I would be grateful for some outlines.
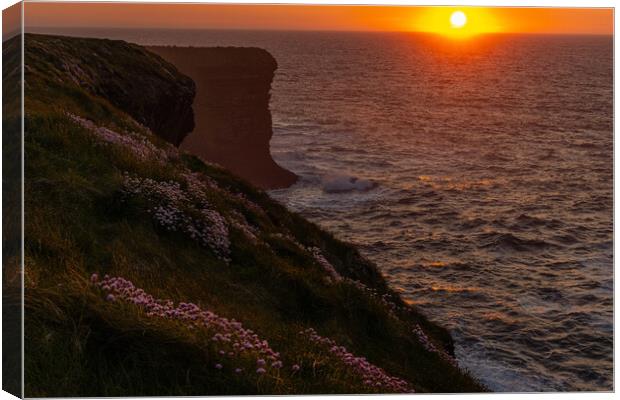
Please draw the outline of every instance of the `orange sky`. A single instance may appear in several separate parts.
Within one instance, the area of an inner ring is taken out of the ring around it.
[[[201,29],[265,29],[310,30],[381,31],[423,31],[440,32],[449,28],[449,15],[455,9],[463,10],[468,16],[467,28],[475,32],[496,32],[586,34],[613,34],[613,9],[525,8],[449,7],[327,6],[285,5],[223,5],[187,4],[49,3],[25,3],[25,26],[116,27],[144,27]]]

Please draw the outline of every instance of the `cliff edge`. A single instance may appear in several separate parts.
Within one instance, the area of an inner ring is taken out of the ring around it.
[[[24,283],[24,393],[26,397],[74,397],[325,394],[336,393],[467,392],[485,390],[454,360],[449,332],[428,319],[389,288],[379,270],[352,245],[343,242],[271,199],[268,194],[220,167],[206,162],[162,139],[169,132],[153,130],[166,125],[165,116],[173,117],[172,131],[182,122],[171,111],[178,107],[173,99],[158,117],[137,109],[156,111],[158,102],[136,97],[126,110],[116,106],[125,100],[103,88],[122,87],[132,79],[154,87],[131,85],[131,94],[149,93],[164,97],[160,90],[188,94],[189,81],[158,56],[126,42],[25,35],[24,198],[24,255],[7,253],[3,270],[3,313],[19,313],[22,305],[21,277]],[[19,38],[4,48],[6,58],[19,56]],[[19,157],[6,158],[5,173],[20,170]],[[21,76],[21,68],[9,68],[2,79],[15,82]],[[4,142],[2,151],[19,153],[19,141]],[[17,367],[12,359],[4,359],[4,368]],[[14,97],[10,109],[19,110],[19,97]],[[24,261],[24,275],[10,273],[18,270]]]
[[[194,129],[194,113],[192,107],[196,90],[194,82],[186,76],[179,73],[175,66],[137,45],[118,40],[74,38],[49,35],[27,34],[28,50],[25,61],[25,72],[31,76],[38,74],[45,75],[50,85],[47,89],[52,92],[59,84],[72,83],[91,94],[105,99],[112,105],[124,111],[141,124],[149,128],[160,137],[177,146],[182,142],[186,135]],[[32,87],[25,85],[26,95]],[[49,101],[55,100],[50,96]]]
[[[212,48],[175,47],[146,47],[176,66],[180,71],[193,79],[198,89],[194,105],[196,127],[181,144],[181,148],[207,160],[221,165],[255,185],[264,189],[282,188],[292,185],[297,179],[296,175],[275,163],[270,154],[269,142],[273,134],[271,114],[269,109],[270,89],[277,63],[273,56],[263,49],[253,48],[220,47]]]

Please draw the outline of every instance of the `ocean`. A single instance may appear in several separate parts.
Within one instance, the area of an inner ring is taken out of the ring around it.
[[[274,134],[270,148],[276,162],[302,177],[294,187],[270,192],[273,197],[345,240],[357,244],[364,254],[379,266],[391,285],[429,318],[448,328],[454,337],[457,362],[494,391],[613,390],[613,38],[609,36],[491,35],[459,40],[414,33],[287,32],[146,30],[70,30],[38,29],[39,32],[117,38],[147,45],[216,46],[255,46],[267,49],[279,61],[271,100]]]

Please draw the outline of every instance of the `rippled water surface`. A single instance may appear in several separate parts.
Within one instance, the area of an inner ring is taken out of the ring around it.
[[[279,64],[271,101],[275,134],[270,147],[278,163],[301,175],[301,181],[290,189],[272,192],[272,196],[343,238],[359,245],[365,254],[377,263],[395,288],[433,320],[451,329],[459,362],[493,390],[612,390],[613,278],[612,251],[612,97],[612,37],[494,36],[459,41],[414,34],[396,34],[187,31],[91,31],[92,36],[118,37],[145,44],[260,46],[273,53]]]

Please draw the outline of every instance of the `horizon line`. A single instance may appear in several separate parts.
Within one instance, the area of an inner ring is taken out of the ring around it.
[[[118,26],[114,27],[106,26],[94,26],[34,26],[24,27],[23,33],[28,33],[27,29],[77,29],[90,30],[99,29],[122,30],[158,30],[181,31],[245,31],[278,32],[296,32],[319,33],[389,33],[441,35],[440,33],[431,31],[397,30],[349,30],[327,29],[305,29],[285,28],[281,29],[273,28],[240,28],[236,27],[230,28],[185,28],[163,27],[124,27]],[[538,35],[543,36],[606,36],[615,37],[615,32],[608,33],[586,32],[529,32],[492,31],[488,32],[479,32],[474,36],[495,35],[527,35],[534,36]]]

